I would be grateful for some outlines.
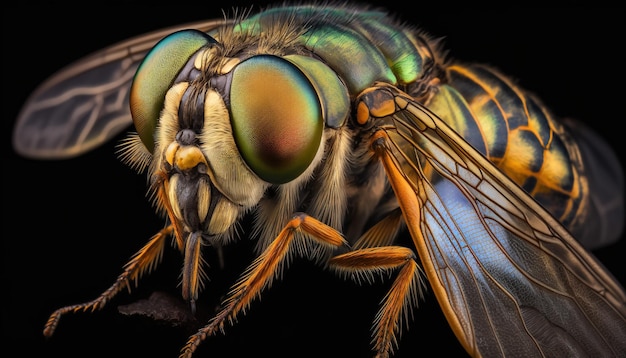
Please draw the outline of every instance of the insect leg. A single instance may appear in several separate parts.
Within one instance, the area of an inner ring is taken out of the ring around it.
[[[393,210],[373,226],[356,241],[352,247],[354,250],[371,247],[391,246],[393,242],[396,238],[403,224],[401,210],[398,208]]]
[[[61,317],[65,314],[70,312],[87,311],[89,310],[94,311],[101,309],[116,295],[125,287],[130,291],[130,281],[137,281],[144,273],[152,271],[159,262],[162,257],[164,248],[165,238],[171,235],[174,227],[170,225],[163,229],[153,236],[149,242],[139,251],[133,257],[124,267],[124,271],[117,279],[114,284],[105,291],[96,299],[92,301],[60,308],[53,312],[46,323],[43,332],[46,337],[52,336],[58,324]]]
[[[397,343],[396,334],[400,334],[403,318],[406,322],[410,317],[411,309],[417,306],[418,299],[422,297],[422,290],[423,284],[420,268],[416,261],[416,257],[413,251],[409,248],[396,246],[366,248],[350,252],[333,257],[330,261],[331,267],[343,274],[352,276],[360,281],[361,276],[383,271],[401,268],[390,290],[387,294],[374,322],[375,327],[374,334],[374,348],[377,353],[377,357],[388,357],[393,349],[392,344]]]
[[[253,299],[258,296],[264,288],[270,284],[280,271],[281,263],[292,253],[295,248],[292,244],[296,241],[307,237],[313,239],[317,244],[328,247],[339,247],[347,244],[339,232],[327,225],[303,213],[299,213],[294,216],[285,226],[274,240],[251,265],[240,279],[233,287],[224,303],[222,310],[205,326],[190,338],[181,353],[181,358],[189,358],[206,337],[214,335],[219,330],[223,330],[225,323],[234,320],[239,312],[248,308]]]

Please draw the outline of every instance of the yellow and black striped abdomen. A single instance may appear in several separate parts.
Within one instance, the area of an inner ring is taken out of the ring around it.
[[[480,65],[452,65],[446,68],[446,79],[427,106],[453,127],[456,131],[545,207],[589,247],[593,247],[613,238],[612,236],[620,232],[623,224],[623,208],[614,211],[607,202],[612,198],[606,191],[621,198],[623,191],[623,181],[620,165],[609,147],[577,122],[568,123],[557,120],[536,98],[493,69]]]

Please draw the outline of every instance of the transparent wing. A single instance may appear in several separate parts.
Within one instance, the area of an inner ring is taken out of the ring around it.
[[[98,146],[115,136],[132,124],[128,101],[131,82],[138,66],[148,51],[161,39],[171,33],[182,29],[193,28],[203,31],[208,31],[224,24],[225,20],[210,20],[202,22],[189,23],[152,32],[124,41],[95,53],[63,69],[44,82],[28,99],[17,118],[13,134],[13,147],[20,155],[38,159],[59,159],[77,156]]]
[[[604,267],[575,240],[559,222],[433,113],[408,97],[395,96],[397,111],[392,117],[393,125],[384,128],[390,140],[387,149],[394,163],[391,170],[397,171],[411,187],[418,200],[421,213],[413,224],[423,235],[412,235],[431,285],[454,332],[470,354],[477,356],[580,356],[587,354],[594,356],[618,356],[626,352],[626,292]]]

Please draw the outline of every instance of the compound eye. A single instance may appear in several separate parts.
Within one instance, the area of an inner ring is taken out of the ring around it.
[[[148,53],[140,65],[134,77],[130,93],[130,109],[135,127],[143,143],[151,153],[154,148],[154,133],[164,102],[166,94],[181,70],[199,49],[210,43],[218,43],[212,37],[200,31],[194,30],[181,30],[167,36],[158,42]]]
[[[231,120],[235,141],[244,161],[261,179],[274,184],[286,183],[296,178],[305,171],[315,157],[321,142],[323,127],[323,116],[318,96],[309,80],[296,66],[279,57],[268,55],[258,55],[245,60],[234,69],[230,93],[230,102]]]

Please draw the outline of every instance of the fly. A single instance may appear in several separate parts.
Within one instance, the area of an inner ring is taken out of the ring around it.
[[[152,33],[115,45],[54,76],[34,93],[20,115],[14,134],[15,150],[27,157],[54,159],[79,155],[98,146],[132,124],[136,130],[119,146],[122,160],[149,178],[149,194],[167,223],[132,259],[114,284],[94,301],[60,308],[52,314],[43,332],[50,337],[65,314],[102,308],[110,300],[156,266],[170,237],[184,258],[180,292],[193,309],[208,276],[202,250],[226,246],[238,239],[235,226],[250,215],[255,221],[247,234],[257,240],[257,257],[233,286],[217,315],[188,340],[181,354],[189,358],[202,342],[235,320],[296,257],[308,258],[348,279],[366,282],[380,273],[391,272],[393,284],[373,322],[373,350],[378,357],[391,354],[400,329],[428,283],[460,343],[471,356],[590,354],[616,356],[626,349],[626,294],[621,286],[585,248],[615,240],[623,224],[622,194],[621,169],[609,146],[578,122],[556,118],[536,97],[490,66],[460,62],[444,57],[440,43],[413,26],[403,25],[385,12],[353,5],[336,6],[313,4],[271,7],[262,12],[206,21]],[[408,248],[395,243],[400,231],[408,231],[413,242]],[[127,92],[119,106],[106,105]]]

